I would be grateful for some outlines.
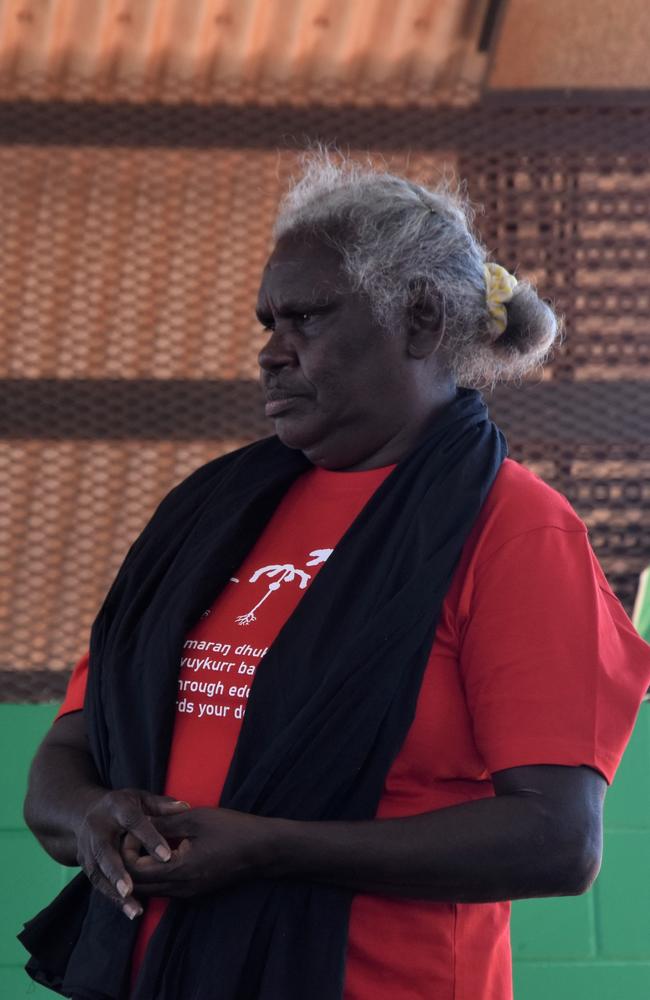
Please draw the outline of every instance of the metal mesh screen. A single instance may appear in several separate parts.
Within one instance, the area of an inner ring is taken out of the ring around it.
[[[486,207],[477,224],[497,260],[532,278],[566,316],[567,341],[541,380],[498,390],[490,400],[493,414],[508,435],[512,453],[566,495],[590,527],[593,545],[622,602],[630,609],[639,571],[650,559],[650,273],[648,268],[650,180],[647,164],[650,112],[640,108],[479,108],[470,110],[172,107],[101,106],[19,102],[0,106],[0,292],[2,304],[0,507],[1,673],[4,699],[40,699],[61,693],[70,667],[86,646],[90,624],[125,552],[163,494],[197,465],[270,430],[263,420],[255,382],[261,337],[253,315],[258,277],[268,250],[274,211],[304,135],[333,140],[353,150],[376,150],[392,169],[426,181],[446,162],[467,179],[470,195]]]

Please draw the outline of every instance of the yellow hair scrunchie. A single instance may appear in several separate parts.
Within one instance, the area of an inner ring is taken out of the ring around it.
[[[504,332],[507,326],[507,313],[505,304],[511,301],[517,282],[517,278],[500,265],[496,263],[491,262],[484,264],[484,274],[486,286],[486,298],[488,311],[494,322],[495,328],[500,336]]]

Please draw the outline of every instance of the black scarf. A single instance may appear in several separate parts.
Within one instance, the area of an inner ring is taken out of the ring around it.
[[[506,445],[477,391],[461,390],[438,417],[425,441],[386,478],[348,530],[273,643],[256,674],[242,728],[221,799],[221,805],[255,814],[309,820],[373,818],[387,773],[409,730],[442,604],[465,541],[506,454]],[[179,662],[185,636],[243,561],[293,481],[310,466],[304,456],[271,437],[201,467],[165,498],[123,563],[93,626],[85,713],[95,763],[104,785],[163,791],[174,718]],[[135,1000],[331,1000],[342,995],[350,892],[334,887],[256,880],[190,901],[172,900],[152,939],[136,987]],[[114,1000],[128,995],[129,964],[136,928],[80,875],[22,931],[21,939],[33,956],[27,967],[33,978],[67,995],[90,1000]]]

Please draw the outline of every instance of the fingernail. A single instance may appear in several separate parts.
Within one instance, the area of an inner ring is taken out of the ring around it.
[[[173,804],[179,806],[181,806],[185,808],[190,809],[191,807],[189,803],[183,800],[175,800]]]
[[[171,853],[170,849],[160,845],[155,848],[155,853],[159,860],[164,862],[168,861],[171,857]]]
[[[141,915],[143,911],[138,905],[132,902],[129,902],[124,905],[122,909],[126,916],[131,920]]]
[[[123,899],[129,894],[129,888],[127,884],[123,879],[119,879],[116,884],[117,891]]]

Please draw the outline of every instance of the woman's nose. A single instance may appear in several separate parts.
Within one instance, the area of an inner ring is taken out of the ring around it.
[[[277,330],[272,331],[268,340],[259,353],[258,358],[259,367],[266,371],[273,371],[296,364],[297,358],[295,351],[288,337]]]

